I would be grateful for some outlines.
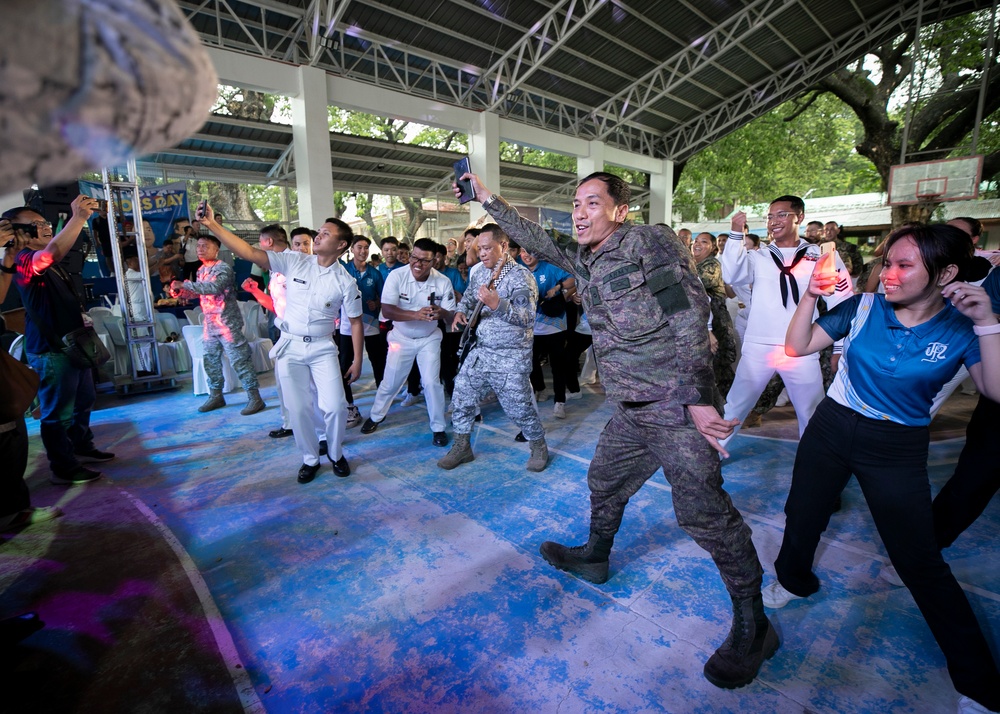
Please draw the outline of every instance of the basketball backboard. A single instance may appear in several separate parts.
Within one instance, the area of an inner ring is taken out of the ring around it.
[[[983,155],[969,157],[910,163],[891,167],[888,200],[889,205],[905,205],[931,201],[935,202],[977,199],[983,163]]]

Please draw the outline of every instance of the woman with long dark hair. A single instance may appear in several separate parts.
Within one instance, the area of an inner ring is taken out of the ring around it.
[[[930,486],[927,473],[930,409],[934,396],[964,363],[980,391],[992,399],[1000,398],[1000,327],[985,290],[962,281],[975,273],[972,239],[965,232],[946,225],[903,227],[887,238],[880,278],[886,294],[859,294],[812,322],[816,299],[831,292],[838,277],[819,263],[787,330],[785,350],[791,356],[809,355],[844,337],[844,351],[835,381],[806,428],[797,451],[790,490],[785,506],[786,522],[781,549],[775,564],[777,581],[763,590],[764,605],[773,609],[817,592],[820,582],[811,569],[821,534],[826,530],[836,500],[852,475],[856,476],[892,564],[911,593],[946,658],[951,679],[962,698],[959,711],[1000,711],[1000,674],[971,606],[941,553],[935,537]]]

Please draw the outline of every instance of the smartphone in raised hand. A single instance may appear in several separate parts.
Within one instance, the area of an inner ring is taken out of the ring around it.
[[[475,199],[475,194],[471,179],[462,180],[460,177],[467,173],[472,173],[468,156],[463,158],[453,164],[454,174],[454,179],[457,186],[459,186],[461,193],[459,199],[459,203],[464,204]]]

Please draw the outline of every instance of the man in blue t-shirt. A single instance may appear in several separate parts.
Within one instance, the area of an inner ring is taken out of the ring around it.
[[[41,411],[40,433],[52,471],[50,482],[59,485],[73,485],[87,483],[100,478],[101,473],[82,466],[81,462],[104,462],[113,459],[115,455],[95,448],[89,424],[91,411],[96,399],[92,370],[75,367],[62,350],[61,338],[69,332],[84,327],[84,307],[68,276],[58,264],[73,245],[98,205],[95,199],[79,195],[72,203],[72,215],[61,232],[53,237],[51,224],[42,216],[27,206],[6,211],[2,217],[10,222],[17,236],[26,241],[26,247],[17,254],[15,281],[26,311],[25,341],[29,364],[41,379],[38,395]]]

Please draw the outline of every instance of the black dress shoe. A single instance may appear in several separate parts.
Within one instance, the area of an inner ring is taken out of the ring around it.
[[[319,457],[326,456],[328,453],[328,445],[326,440],[320,440],[319,445]]]
[[[443,431],[439,432],[433,432],[433,445],[441,447],[447,446],[448,442],[448,437],[446,432]]]
[[[528,440],[524,437],[523,432],[520,432],[515,436],[514,441],[516,442],[523,443],[527,441]]]
[[[293,430],[291,429],[281,428],[272,430],[267,434],[271,438],[284,438],[289,437],[293,435]]]
[[[370,434],[376,431],[381,422],[382,421],[375,421],[370,418],[368,418],[362,426],[360,430],[361,434]]]
[[[344,455],[334,463],[331,458],[331,460],[333,471],[338,477],[346,477],[350,475],[351,471],[350,466]]]
[[[311,465],[303,464],[298,471],[297,480],[299,483],[304,484],[313,481],[322,464],[318,463],[315,465]]]
[[[474,422],[482,422],[483,420],[481,413],[480,414],[476,414],[474,418]]]

